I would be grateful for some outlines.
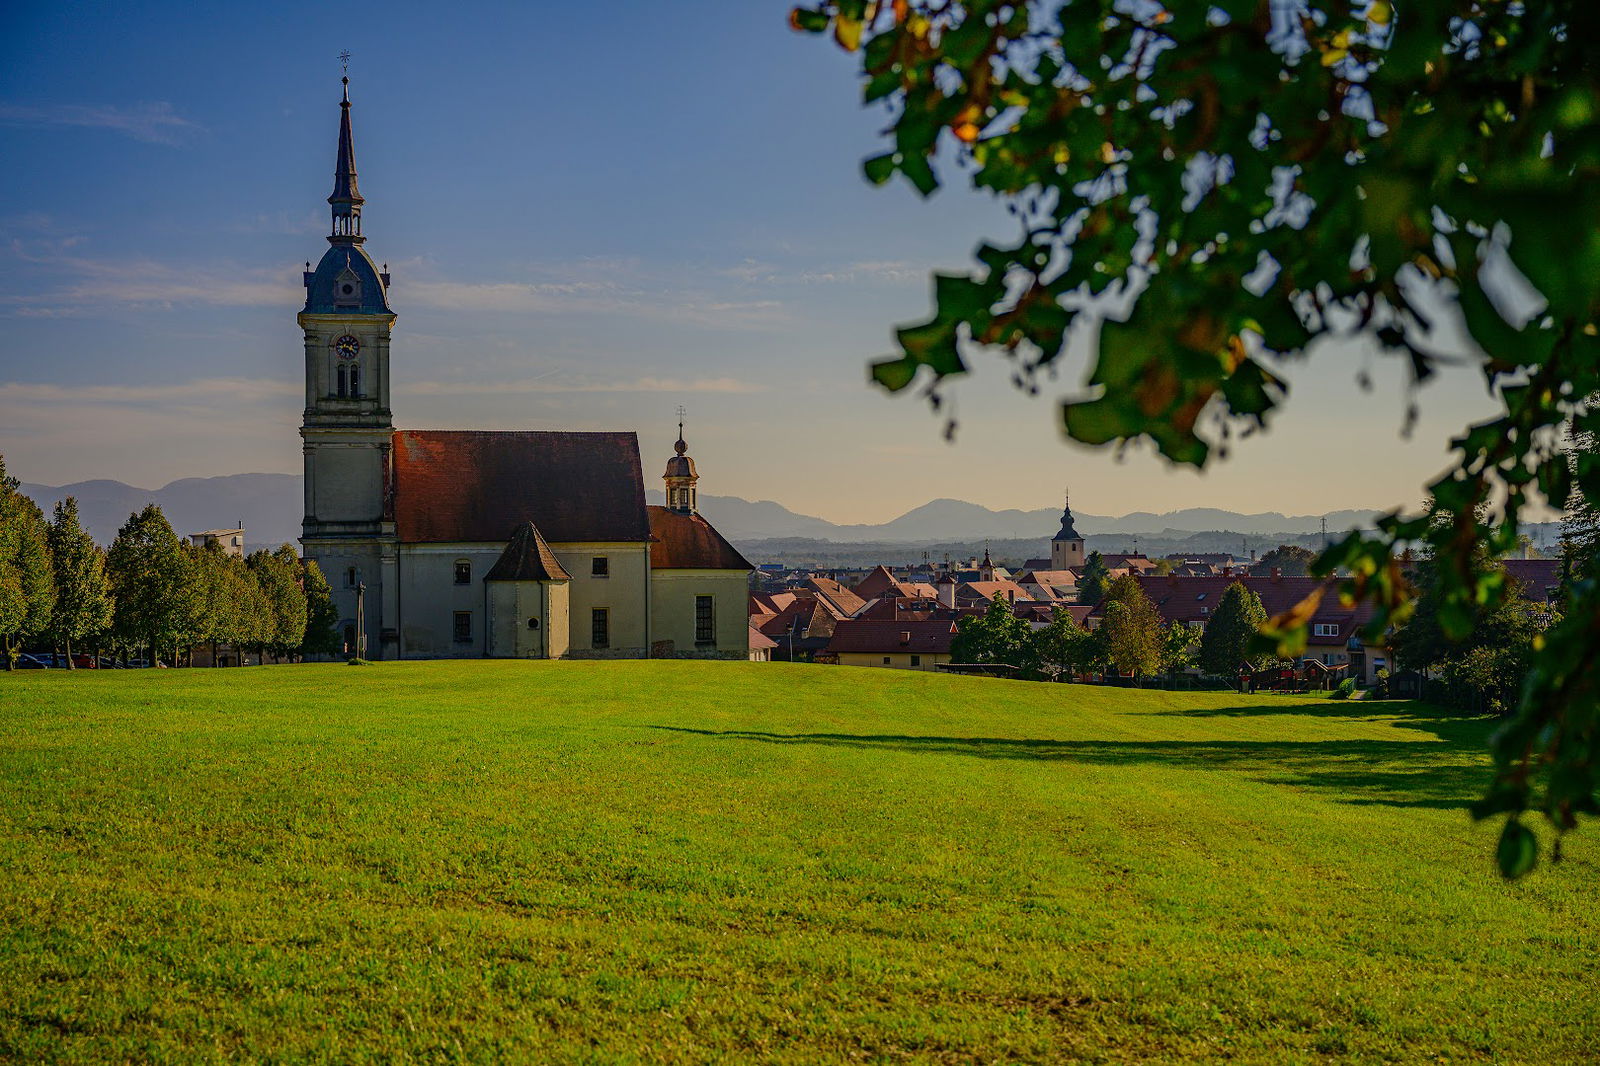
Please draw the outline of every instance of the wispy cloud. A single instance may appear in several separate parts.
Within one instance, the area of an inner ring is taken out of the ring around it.
[[[17,126],[70,127],[109,130],[146,143],[177,145],[203,128],[177,114],[168,101],[142,103],[126,107],[111,105],[96,106],[67,104],[31,105],[0,102],[0,124]]]
[[[396,386],[396,392],[407,396],[461,396],[548,393],[646,393],[650,392],[681,393],[746,394],[767,391],[765,386],[728,377],[697,378],[693,379],[646,377],[616,381],[572,381],[550,380],[548,374],[537,377],[512,381],[460,382],[419,382]]]
[[[859,261],[836,266],[824,266],[799,269],[754,259],[748,259],[732,267],[719,271],[722,275],[747,284],[856,284],[905,281],[926,279],[927,270],[905,261],[895,260]]]
[[[506,282],[480,282],[442,281],[411,281],[396,293],[409,303],[434,309],[543,314],[564,313],[620,314],[650,319],[739,328],[756,328],[784,323],[790,318],[782,301],[770,299],[754,300],[721,299],[705,293],[677,291],[669,287],[657,288],[626,286],[613,281],[585,280],[528,283]]]
[[[300,383],[286,380],[235,378],[212,378],[161,384],[103,384],[63,385],[50,383],[0,382],[0,411],[7,410],[11,404],[167,405],[211,401],[237,402],[254,398],[279,397],[301,394],[303,387]]]
[[[148,259],[100,259],[67,253],[78,239],[70,238],[44,246],[13,239],[8,248],[18,259],[54,270],[68,277],[62,285],[31,293],[0,293],[0,312],[22,317],[49,318],[77,317],[111,308],[165,310],[181,305],[293,307],[303,299],[297,270],[290,264],[271,270],[241,268],[235,264],[187,265],[179,267]]]

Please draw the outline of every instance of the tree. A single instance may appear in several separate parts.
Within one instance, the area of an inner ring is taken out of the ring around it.
[[[251,554],[247,562],[265,599],[267,610],[267,642],[276,657],[298,651],[304,639],[307,620],[307,606],[305,594],[300,585],[299,558],[290,545],[284,544],[275,552],[259,551]]]
[[[7,476],[4,461],[0,456],[0,655],[7,670],[13,669],[13,642],[44,632],[48,626],[55,596],[54,579],[47,539],[47,526],[37,505],[18,491],[19,482]]]
[[[1158,673],[1163,669],[1167,642],[1166,629],[1158,612],[1136,579],[1130,575],[1122,575],[1112,582],[1103,601],[1104,614],[1099,633],[1105,657],[1119,673],[1140,676]]]
[[[1082,605],[1097,606],[1105,596],[1109,580],[1109,572],[1100,553],[1096,551],[1089,554],[1077,583],[1078,593],[1078,603]]]
[[[1236,580],[1225,589],[1206,625],[1200,641],[1199,660],[1202,669],[1209,675],[1232,676],[1242,663],[1248,662],[1255,669],[1268,657],[1251,649],[1256,635],[1266,623],[1268,617],[1258,595]]]
[[[1005,664],[1022,668],[1029,663],[1031,630],[1027,623],[1017,617],[1009,603],[1003,599],[995,598],[983,615],[963,617],[957,624],[957,632],[952,641],[951,652],[952,661],[963,663],[982,663]]]
[[[1574,493],[1561,522],[1562,557],[1570,563],[1573,574],[1578,577],[1600,578],[1600,503],[1593,503],[1581,493]],[[1575,482],[1591,468],[1600,464],[1600,437],[1592,430],[1578,430],[1573,432],[1567,449],[1569,465]],[[1600,397],[1590,397],[1590,404],[1600,403]]]
[[[339,652],[341,643],[337,628],[339,614],[333,602],[330,586],[315,560],[303,559],[301,583],[305,594],[307,616],[305,634],[301,649],[302,655],[333,655]]]
[[[1291,545],[1281,545],[1264,554],[1253,569],[1257,572],[1264,570],[1269,573],[1274,569],[1278,570],[1282,576],[1306,576],[1317,554],[1308,549]]]
[[[1163,665],[1169,674],[1176,675],[1198,664],[1199,648],[1199,638],[1195,629],[1185,622],[1175,621],[1166,627],[1163,652]]]
[[[1442,595],[1460,609],[1505,595],[1464,564],[1473,543],[1508,552],[1528,505],[1600,505],[1600,458],[1569,467],[1555,429],[1600,430],[1600,335],[1600,240],[1600,203],[1591,191],[1600,167],[1600,65],[1592,61],[1600,8],[1581,0],[1518,5],[1459,0],[1341,3],[1334,0],[1033,4],[1002,0],[820,0],[791,12],[795,29],[825,33],[862,58],[865,101],[889,108],[888,147],[862,165],[878,185],[900,174],[925,196],[951,171],[1009,203],[1020,234],[979,247],[975,272],[935,276],[933,316],[897,331],[898,354],[873,366],[874,379],[892,392],[916,386],[940,410],[943,385],[986,351],[1005,355],[1027,392],[1066,355],[1069,336],[1094,337],[1083,393],[1060,408],[1066,434],[1091,445],[1147,440],[1173,463],[1203,467],[1239,433],[1260,429],[1288,392],[1275,368],[1320,338],[1361,336],[1402,359],[1417,387],[1435,372],[1443,336],[1462,326],[1500,410],[1455,438],[1451,466],[1427,488],[1443,528],[1395,512],[1324,550],[1315,572],[1345,574],[1340,593],[1375,605],[1369,638],[1405,621],[1413,598],[1396,553],[1424,537],[1441,551]],[[1560,833],[1600,810],[1592,767],[1600,758],[1600,578],[1573,581],[1562,617],[1533,657],[1516,720],[1495,736],[1496,781],[1478,814],[1509,814],[1498,855],[1504,874],[1520,877],[1537,863],[1537,843],[1520,816],[1542,810]],[[1315,603],[1308,601],[1267,627],[1281,656],[1301,655]],[[1099,329],[1071,330],[1080,314]]]
[[[196,615],[192,599],[195,591],[190,578],[191,563],[166,519],[157,505],[151,504],[135,514],[121,527],[107,556],[114,602],[113,629],[128,646],[148,645],[153,662],[164,650],[176,657],[179,642],[192,638]]]
[[[1039,667],[1042,674],[1051,677],[1085,667],[1093,661],[1095,656],[1091,635],[1073,617],[1065,608],[1058,607],[1053,611],[1051,623],[1031,633],[1032,659]]]
[[[68,668],[73,669],[73,643],[86,641],[105,631],[111,625],[113,606],[103,553],[80,524],[76,498],[70,497],[56,504],[48,534],[48,541],[54,569],[56,592],[49,628],[52,637],[64,646]]]

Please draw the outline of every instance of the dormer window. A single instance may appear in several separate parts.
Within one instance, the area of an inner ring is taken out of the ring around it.
[[[333,289],[334,302],[335,308],[351,308],[360,307],[362,300],[362,285],[360,276],[348,265],[336,276]]]

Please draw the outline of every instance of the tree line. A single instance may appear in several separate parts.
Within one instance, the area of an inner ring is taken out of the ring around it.
[[[21,494],[0,457],[0,664],[10,671],[24,643],[65,650],[68,668],[72,668],[74,650],[92,650],[97,659],[107,651],[126,660],[143,655],[153,664],[164,657],[174,665],[191,660],[194,648],[208,646],[215,666],[221,645],[279,659],[338,651],[337,617],[328,583],[314,562],[301,559],[290,545],[237,558],[212,542],[200,548],[180,540],[159,508],[153,504],[128,517],[109,549],[101,549],[81,526],[74,497],[57,503],[49,520],[33,501]]]
[[[1180,621],[1167,624],[1136,578],[1126,574],[1106,582],[1093,601],[1101,607],[1101,625],[1091,630],[1078,623],[1068,610],[1057,608],[1048,624],[1036,630],[1016,615],[1010,603],[996,599],[983,615],[960,619],[950,653],[954,662],[1010,665],[1026,678],[1050,679],[1077,672],[1108,670],[1137,678],[1176,674],[1197,666],[1208,676],[1234,676],[1242,662],[1263,666],[1267,660],[1251,644],[1267,617],[1258,596],[1237,581],[1229,586],[1203,631]]]

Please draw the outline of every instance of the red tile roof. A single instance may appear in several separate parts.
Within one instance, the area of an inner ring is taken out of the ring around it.
[[[748,648],[753,651],[777,648],[777,643],[752,626],[748,638]]]
[[[951,620],[864,620],[852,619],[838,622],[826,650],[835,654],[843,652],[877,654],[907,653],[934,654],[948,654],[956,626]]]
[[[1230,576],[1216,575],[1195,577],[1170,575],[1161,577],[1136,576],[1137,581],[1166,621],[1203,622],[1208,620],[1229,585],[1238,582],[1258,595],[1269,617],[1289,610],[1320,587],[1327,589],[1311,621],[1310,644],[1343,646],[1358,628],[1372,618],[1372,608],[1365,604],[1348,607],[1341,605],[1334,587],[1336,580],[1310,577]],[[1318,624],[1339,626],[1336,634],[1316,634]]]
[[[1523,598],[1542,603],[1547,599],[1546,590],[1560,584],[1562,561],[1551,559],[1507,559],[1502,561],[1509,576],[1522,586],[1521,593]]]
[[[697,514],[681,514],[659,505],[647,507],[654,541],[651,546],[651,569],[697,569],[750,571],[753,567],[710,523]]]
[[[400,542],[506,542],[521,524],[532,521],[550,542],[646,541],[650,538],[636,434],[629,432],[532,432],[396,431],[393,436],[394,515]]]
[[[820,599],[824,600],[842,616],[847,617],[852,615],[863,607],[866,601],[842,584],[832,579],[819,577],[812,577],[805,582],[805,587]]]

